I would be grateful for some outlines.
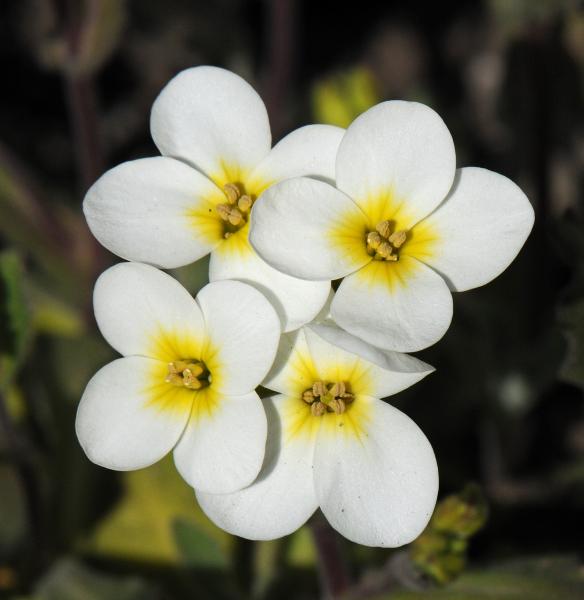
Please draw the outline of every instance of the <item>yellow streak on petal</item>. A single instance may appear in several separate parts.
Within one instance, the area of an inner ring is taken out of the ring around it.
[[[206,337],[204,331],[193,333],[192,328],[189,324],[185,324],[185,329],[180,329],[172,330],[166,329],[161,326],[156,327],[150,337],[150,345],[147,352],[148,356],[155,358],[167,364],[170,362],[182,359],[198,359],[201,355],[203,347],[203,343]]]
[[[191,413],[191,419],[210,417],[219,403],[221,396],[216,390],[224,375],[225,365],[221,362],[219,349],[210,342],[202,332],[198,337],[184,331],[170,331],[159,327],[151,337],[151,346],[147,354],[157,359],[146,379],[144,391],[147,401],[147,405],[163,412],[175,414],[179,417],[184,418],[185,413]],[[190,359],[203,360],[210,373],[210,385],[200,390],[194,390],[177,386],[165,381],[168,373],[168,363],[181,359]]]
[[[165,378],[168,372],[168,366],[165,362],[159,361],[153,361],[153,366],[145,382],[144,393],[147,399],[146,406],[155,410],[169,414],[178,418],[185,418],[191,411],[196,391],[178,387],[166,382]]]
[[[338,216],[332,224],[327,234],[332,246],[339,250],[342,255],[346,257],[347,265],[353,263],[355,269],[362,265],[364,261],[371,260],[366,248],[366,238],[369,231],[367,219],[360,211],[352,210]]]
[[[400,256],[411,256],[423,262],[435,256],[439,251],[441,243],[443,239],[436,227],[428,218],[418,223],[409,231],[407,240],[400,252]]]
[[[213,251],[230,260],[238,260],[242,261],[252,257],[255,252],[251,246],[248,239],[249,231],[249,222],[240,229],[232,234],[226,239],[222,238],[221,242]]]
[[[407,200],[399,197],[390,189],[386,189],[368,195],[367,197],[358,201],[359,205],[367,217],[369,230],[373,231],[378,223],[386,220],[391,222],[395,231],[410,229],[416,222],[414,215],[408,208]]]
[[[186,217],[191,226],[194,236],[201,238],[208,243],[216,243],[223,240],[223,223],[216,209],[217,205],[225,202],[225,196],[222,191],[218,190],[210,196],[206,198],[195,207],[187,210]]]
[[[400,256],[400,260],[396,262],[391,262],[374,260],[358,271],[356,275],[360,284],[370,288],[378,286],[386,287],[390,293],[395,293],[407,286],[408,282],[415,273],[421,267],[418,262],[407,256]]]
[[[313,440],[321,427],[325,427],[328,431],[341,433],[348,436],[354,435],[358,440],[363,437],[369,419],[370,407],[366,394],[372,390],[372,381],[368,365],[358,357],[354,359],[314,361],[307,348],[301,348],[297,346],[290,357],[287,367],[288,375],[287,385],[291,395],[284,401],[283,418],[284,436],[286,440],[300,437],[308,441]],[[355,396],[354,401],[347,406],[343,414],[327,413],[321,416],[312,416],[309,405],[302,400],[302,392],[311,387],[314,382],[319,380],[330,382],[344,382]]]

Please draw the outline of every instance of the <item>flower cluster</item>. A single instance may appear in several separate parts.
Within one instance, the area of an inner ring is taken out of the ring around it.
[[[203,511],[224,530],[251,539],[271,539],[294,532],[319,508],[334,528],[356,543],[393,548],[409,542],[421,533],[433,512],[438,490],[438,470],[431,444],[412,420],[382,399],[413,385],[434,369],[408,354],[439,341],[453,317],[451,292],[482,286],[502,272],[516,256],[533,226],[533,209],[522,191],[506,177],[480,168],[456,169],[454,145],[445,124],[431,108],[414,102],[386,101],[361,114],[346,130],[326,125],[306,125],[286,136],[272,148],[266,108],[257,93],[240,77],[216,67],[196,67],[178,74],[162,91],[151,110],[151,134],[162,156],[129,161],[105,173],[88,191],[83,206],[90,230],[105,247],[128,261],[110,268],[98,278],[94,294],[95,318],[104,337],[122,357],[105,366],[89,381],[79,407],[76,425],[79,441],[92,462],[116,470],[148,467],[172,450],[177,470],[194,489]],[[185,266],[210,253],[209,282],[194,299],[174,278],[158,269]],[[255,389],[260,385],[276,393],[261,400]]]

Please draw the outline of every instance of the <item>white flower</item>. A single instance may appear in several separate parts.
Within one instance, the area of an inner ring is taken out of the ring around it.
[[[342,328],[381,348],[413,352],[433,344],[446,332],[452,317],[451,291],[463,291],[485,284],[500,274],[516,256],[532,228],[534,212],[527,198],[513,182],[501,175],[479,168],[455,169],[455,153],[452,139],[443,121],[432,109],[414,102],[391,101],[373,107],[351,123],[339,147],[336,164],[336,188],[320,181],[298,178],[279,183],[267,191],[255,206],[250,241],[263,259],[284,273],[309,280],[343,279],[332,303],[332,317]]]
[[[420,534],[431,516],[437,496],[438,474],[434,454],[426,437],[408,416],[379,399],[404,389],[433,371],[432,367],[410,356],[379,350],[332,325],[311,325],[282,337],[276,361],[264,384],[281,394],[264,400],[268,419],[268,437],[265,462],[257,480],[250,486],[232,494],[218,495],[197,491],[197,498],[203,510],[216,524],[231,533],[251,539],[272,539],[289,534],[301,526],[319,506],[332,526],[350,540],[364,545],[394,547],[408,543]]]
[[[311,320],[325,302],[329,289],[328,282],[310,282],[285,275],[269,266],[256,255],[248,241],[250,209],[256,199],[269,185],[290,177],[305,175],[332,181],[336,154],[344,129],[326,125],[310,125],[292,132],[271,149],[271,133],[266,109],[261,99],[251,86],[237,75],[219,68],[204,66],[185,70],[170,81],[154,103],[151,115],[151,135],[163,156],[141,159],[123,163],[104,174],[89,190],[84,201],[84,211],[91,231],[106,248],[123,258],[165,268],[181,267],[211,253],[210,280],[239,279],[254,285],[270,300],[280,315],[284,330],[292,330]]]
[[[265,413],[255,389],[272,365],[280,334],[278,316],[269,302],[255,289],[243,283],[230,281],[210,283],[201,290],[195,300],[175,279],[151,266],[135,263],[123,263],[106,270],[97,281],[94,293],[94,305],[97,322],[104,337],[123,357],[106,365],[89,381],[78,409],[76,431],[82,447],[93,462],[111,469],[122,470],[140,469],[157,461],[173,449],[176,467],[190,485],[215,493],[233,491],[249,484],[256,478],[264,457],[267,427]]]

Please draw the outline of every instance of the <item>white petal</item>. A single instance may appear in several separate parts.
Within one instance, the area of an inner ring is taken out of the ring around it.
[[[283,331],[292,331],[311,321],[319,312],[325,303],[331,288],[329,281],[310,281],[294,278],[278,271],[267,264],[249,246],[249,251],[242,254],[225,252],[223,248],[219,248],[211,254],[209,277],[211,281],[230,279],[240,280],[253,286],[267,297],[278,313]]]
[[[518,186],[502,175],[480,168],[465,168],[459,170],[450,194],[435,212],[423,222],[440,238],[434,251],[422,259],[442,274],[454,291],[463,291],[486,284],[505,270],[517,255],[531,231],[534,220],[534,211],[528,199]]]
[[[266,415],[259,396],[253,392],[242,396],[219,396],[215,398],[213,408],[207,412],[206,407],[198,406],[198,399],[195,397],[191,418],[183,434],[174,451],[174,458],[177,469],[181,475],[192,487],[205,492],[221,494],[236,491],[250,484],[256,479],[264,459],[267,431]]]
[[[169,275],[151,266],[138,263],[120,263],[106,270],[97,280],[94,291],[94,305],[95,315],[100,331],[111,346],[123,355],[143,355],[161,359],[175,360],[181,358],[199,358],[205,330],[203,316],[199,307],[184,287]],[[176,352],[167,357],[160,349],[161,336],[165,337],[165,345],[172,344]]]
[[[376,348],[332,324],[324,325],[313,324],[308,326],[305,331],[309,349],[316,368],[324,373],[330,363],[334,363],[341,379],[346,381],[350,373],[354,381],[359,380],[359,389],[353,389],[352,392],[381,398],[395,394],[409,387],[434,371],[433,367],[414,357],[397,352],[386,351]]]
[[[433,513],[438,489],[438,474],[436,461],[430,443],[415,423],[403,413],[382,401],[371,399],[372,405],[368,425],[359,437],[347,433],[341,428],[321,428],[316,445],[314,467],[314,481],[321,510],[334,528],[351,541],[368,546],[395,547],[409,543],[423,531]]]
[[[103,367],[89,382],[79,405],[76,420],[76,432],[82,447],[91,461],[106,468],[118,470],[131,470],[146,467],[159,460],[173,448],[185,427],[190,411],[189,404],[182,404],[182,410],[167,410],[161,405],[154,402],[148,387],[152,374],[158,367],[156,360],[139,357],[126,357],[112,362]]]
[[[261,162],[251,176],[252,180],[267,181],[275,183],[292,177],[307,176],[315,177],[333,182],[335,177],[335,166],[337,151],[345,130],[335,126],[319,124],[303,126],[293,131],[276,144],[265,159]]]
[[[402,255],[396,264],[383,261],[373,261],[364,268],[344,279],[336,293],[331,309],[334,320],[347,331],[380,348],[405,352],[420,350],[438,341],[448,329],[452,316],[452,297],[447,285],[441,276],[425,265],[410,257]]]
[[[367,222],[364,214],[350,198],[329,184],[311,178],[293,178],[270,187],[253,206],[250,233],[250,242],[260,256],[273,267],[292,276],[315,280],[337,279],[351,273],[371,260],[366,251]]]
[[[263,399],[268,417],[268,438],[264,463],[258,479],[250,486],[232,494],[214,495],[203,493],[197,490],[197,498],[203,510],[215,524],[232,534],[255,540],[266,540],[278,538],[290,534],[303,525],[317,508],[312,472],[313,442],[302,436],[286,436],[285,404],[290,401],[281,396]]]
[[[108,171],[90,188],[85,197],[83,208],[89,226],[93,234],[108,250],[125,259],[148,263],[166,268],[173,268],[188,264],[208,254],[221,239],[213,211],[210,223],[207,215],[215,206],[209,200],[221,192],[209,179],[192,168],[172,158],[154,157],[126,162]]]
[[[378,104],[361,115],[350,125],[341,143],[337,157],[336,170],[337,187],[352,197],[369,215],[371,201],[380,196],[385,197],[387,212],[379,215],[380,219],[391,219],[394,211],[399,211],[400,226],[408,228],[427,215],[444,199],[452,184],[455,172],[455,151],[451,135],[443,121],[436,112],[423,104],[401,101],[390,101]]]
[[[273,363],[280,336],[280,321],[275,310],[267,299],[252,286],[236,281],[221,281],[208,284],[197,294],[197,301],[203,313],[206,326],[208,346],[203,350],[202,357],[212,374],[212,388],[224,394],[235,395],[247,394],[259,385]]]
[[[259,95],[244,79],[226,70],[208,66],[200,66],[182,71],[169,82],[157,98],[152,108],[150,124],[152,137],[162,154],[183,159],[212,178],[223,176],[225,169],[249,170],[257,165],[269,152],[271,145],[271,136],[267,112]]]

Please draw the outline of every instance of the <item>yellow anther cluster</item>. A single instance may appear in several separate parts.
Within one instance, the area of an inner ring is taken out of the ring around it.
[[[392,222],[388,220],[384,220],[377,224],[375,230],[368,233],[366,240],[367,248],[368,253],[378,260],[395,261],[399,260],[399,248],[407,241],[407,232],[404,230],[396,230]]]
[[[302,395],[302,400],[310,405],[311,412],[313,416],[321,416],[328,412],[333,412],[337,414],[341,414],[345,412],[347,405],[354,401],[354,395],[348,391],[346,384],[342,382],[326,383],[322,381],[316,381],[311,388],[304,391]]]
[[[242,193],[239,185],[234,183],[227,183],[222,187],[228,202],[216,205],[216,209],[219,216],[225,223],[225,230],[224,237],[227,238],[233,233],[242,227],[246,222],[251,208],[253,204],[253,200],[252,196]]]
[[[168,364],[168,372],[165,380],[166,382],[179,387],[185,387],[194,390],[198,390],[209,385],[209,373],[203,362],[189,359],[173,361]]]

